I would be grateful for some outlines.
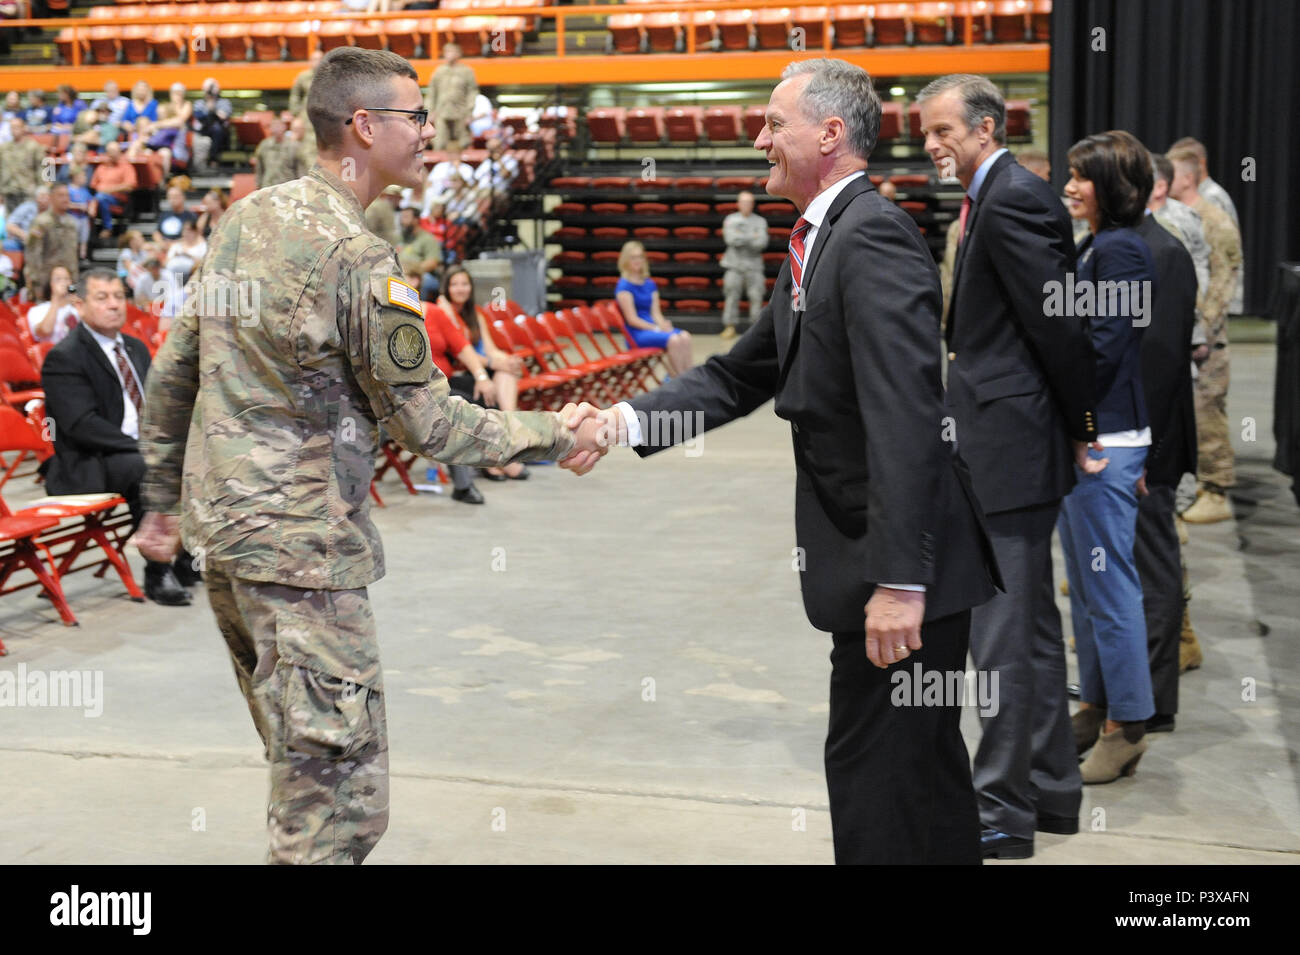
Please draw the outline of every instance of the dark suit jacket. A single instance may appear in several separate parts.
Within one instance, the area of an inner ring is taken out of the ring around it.
[[[1116,227],[1086,237],[1078,247],[1077,283],[1097,283],[1095,313],[1089,318],[1089,333],[1096,359],[1097,428],[1102,433],[1145,428],[1149,423],[1141,373],[1141,343],[1145,330],[1131,307],[1111,309],[1107,303],[1110,297],[1100,292],[1100,284],[1110,282],[1150,282],[1153,292],[1156,286],[1155,264],[1149,248],[1133,229]]]
[[[1190,366],[1190,340],[1196,320],[1197,279],[1192,258],[1180,241],[1164,229],[1152,215],[1146,215],[1136,230],[1151,250],[1156,272],[1156,288],[1153,317],[1143,336],[1141,350],[1141,373],[1153,441],[1146,462],[1148,484],[1176,486],[1184,473],[1196,471],[1197,449],[1193,389]]]
[[[125,452],[138,453],[138,442],[121,431],[125,400],[120,379],[100,346],[84,323],[80,324],[47,354],[42,369],[47,414],[53,419],[55,453],[46,472],[46,485],[51,494],[99,493],[109,491],[104,461],[107,455]],[[132,336],[123,334],[127,354],[144,386],[150,366],[150,358],[146,344]]]
[[[1072,439],[1091,440],[1095,435],[1092,355],[1083,320],[1046,314],[1047,283],[1064,283],[1076,260],[1069,216],[1048,184],[1024,168],[1008,152],[993,162],[968,215],[966,232],[955,261],[947,334],[950,354],[946,397],[956,419],[958,448],[970,466],[977,497],[988,515],[1060,500],[1074,485]]]
[[[940,288],[933,260],[912,219],[877,192],[865,176],[847,185],[834,200],[818,232],[804,274],[804,311],[793,312],[789,259],[783,264],[769,304],[727,355],[719,355],[630,404],[639,412],[702,412],[706,430],[743,416],[774,396],[777,415],[791,422],[796,470],[796,533],[806,561],[801,580],[805,608],[812,626],[825,631],[861,631],[865,604],[877,583],[926,584],[926,620],[933,620],[985,602],[1001,582],[964,465],[945,435],[939,360]],[[643,456],[662,448],[638,447]]]

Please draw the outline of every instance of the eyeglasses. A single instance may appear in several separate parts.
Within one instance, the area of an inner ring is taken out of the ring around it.
[[[361,107],[366,110],[408,114],[415,118],[415,123],[417,127],[421,129],[426,125],[428,116],[428,109],[408,110],[391,108],[375,107]],[[349,117],[343,125],[349,125],[353,123],[353,118]]]

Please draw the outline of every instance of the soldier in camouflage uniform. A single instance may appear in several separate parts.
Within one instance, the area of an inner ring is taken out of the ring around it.
[[[1197,190],[1200,197],[1207,200],[1227,215],[1240,235],[1240,224],[1235,204],[1223,186],[1209,176],[1207,151],[1202,143],[1192,137],[1184,137],[1173,144],[1170,148],[1171,155],[1174,151],[1186,151],[1193,156],[1197,165],[1196,176]],[[1229,305],[1229,314],[1235,315],[1242,314],[1244,307],[1244,253],[1242,263]]]
[[[460,62],[462,52],[458,44],[448,43],[443,47],[444,61],[432,74],[425,103],[436,130],[434,148],[439,150],[468,148],[471,143],[468,125],[478,93],[478,85],[472,69]]]
[[[290,90],[288,106],[289,112],[296,116],[306,117],[308,98],[315,70],[319,63],[322,56],[321,50],[317,48],[311,52],[309,68],[301,72],[295,79]]]
[[[24,273],[27,287],[32,290],[42,289],[52,270],[58,266],[66,267],[75,283],[79,270],[79,244],[76,220],[67,212],[69,205],[69,194],[66,184],[57,184],[50,188],[50,207],[35,217],[29,230],[25,248]]]
[[[1229,519],[1233,516],[1226,498],[1226,489],[1234,485],[1234,455],[1231,443],[1226,405],[1230,361],[1227,330],[1227,316],[1242,262],[1240,236],[1228,215],[1199,195],[1196,182],[1198,165],[1195,153],[1189,149],[1179,149],[1167,154],[1175,169],[1169,194],[1188,206],[1200,217],[1210,252],[1208,289],[1200,301],[1208,353],[1196,377],[1195,391],[1198,438],[1198,477],[1202,490],[1196,501],[1182,516],[1189,523],[1211,523]]]
[[[258,189],[300,178],[309,168],[305,162],[302,144],[286,135],[287,125],[281,119],[273,119],[270,125],[270,135],[259,143],[253,157],[256,170],[256,185]]]
[[[15,209],[23,202],[32,198],[38,186],[44,182],[43,173],[45,166],[46,150],[34,138],[27,129],[25,121],[19,116],[9,120],[12,140],[0,145],[0,192],[9,210]],[[53,181],[52,167],[49,181]]]
[[[725,217],[723,224],[723,236],[727,248],[720,263],[724,270],[723,285],[725,295],[722,339],[735,337],[739,314],[739,303],[742,293],[748,298],[750,325],[756,321],[766,293],[763,253],[769,242],[768,224],[764,218],[754,213],[755,200],[753,194],[743,190],[737,197],[738,210]]]
[[[232,205],[215,229],[188,308],[175,321],[150,375],[140,442],[148,470],[142,491],[147,512],[136,542],[147,558],[175,552],[179,535],[204,566],[210,599],[271,768],[269,861],[285,863],[360,863],[386,830],[388,815],[387,736],[380,659],[366,587],[384,573],[381,544],[367,507],[380,430],[416,453],[454,463],[497,466],[527,457],[562,459],[600,451],[593,422],[583,422],[575,437],[552,413],[504,413],[449,396],[448,380],[432,365],[418,292],[403,282],[394,250],[364,228],[363,207],[386,185],[414,186],[423,174],[422,148],[434,131],[423,122],[416,74],[405,60],[389,52],[343,47],[326,54],[317,70],[308,107],[321,149],[319,164],[303,178],[255,193]]]

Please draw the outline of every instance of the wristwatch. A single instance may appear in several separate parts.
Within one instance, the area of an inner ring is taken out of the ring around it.
[[[481,381],[485,381],[489,380],[489,375],[485,372],[480,372],[475,376],[477,380]]]

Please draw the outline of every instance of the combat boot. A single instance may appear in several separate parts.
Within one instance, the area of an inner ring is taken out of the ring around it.
[[[1231,520],[1234,516],[1224,493],[1207,490],[1202,490],[1195,502],[1181,515],[1184,522],[1192,524],[1208,524]]]

